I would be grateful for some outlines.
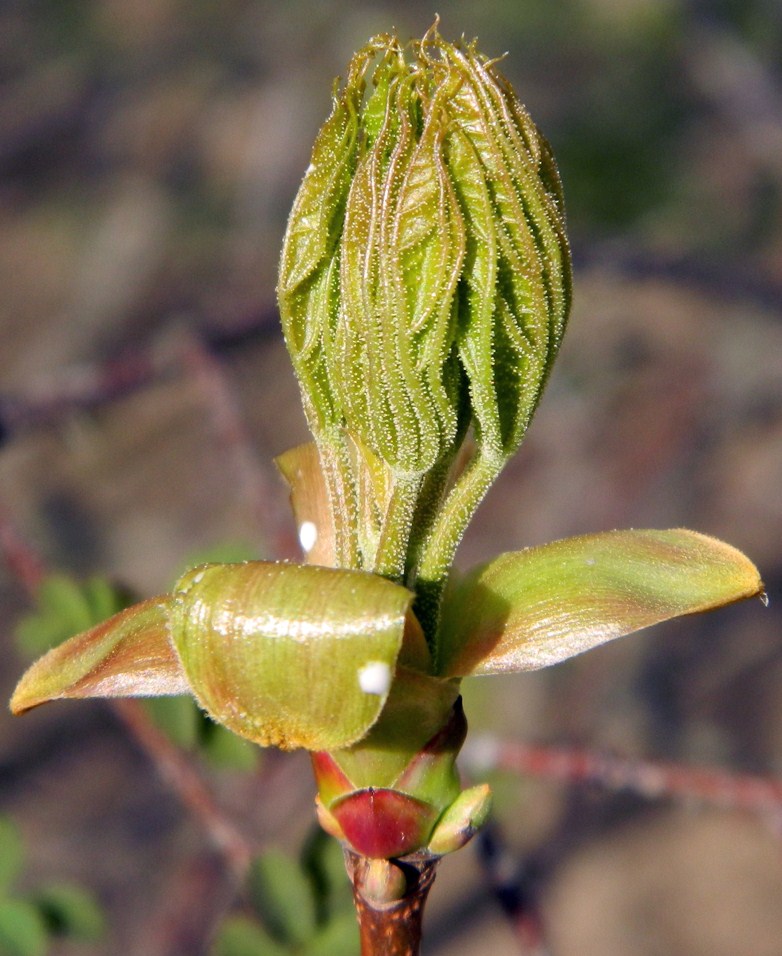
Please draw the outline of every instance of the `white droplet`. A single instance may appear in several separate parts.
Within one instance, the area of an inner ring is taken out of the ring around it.
[[[389,691],[391,684],[391,671],[388,663],[378,661],[368,663],[358,671],[358,679],[361,690],[366,693],[379,696],[383,696]]]
[[[299,539],[301,547],[305,553],[309,553],[315,545],[318,535],[317,526],[311,521],[303,521],[299,529]]]

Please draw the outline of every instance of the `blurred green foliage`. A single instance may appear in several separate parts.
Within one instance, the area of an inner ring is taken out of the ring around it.
[[[31,658],[42,654],[70,637],[87,629],[118,612],[131,603],[131,597],[120,588],[112,584],[106,578],[95,576],[82,583],[63,573],[51,573],[44,577],[37,588],[34,607],[17,622],[15,634],[18,647],[24,655]]]
[[[105,930],[103,914],[93,897],[79,886],[69,883],[54,883],[23,892],[14,892],[14,885],[23,870],[25,859],[23,842],[16,826],[7,817],[0,817],[0,956],[45,956],[58,939],[65,938],[77,943],[91,944],[100,940]]]
[[[231,915],[223,924],[210,956],[351,956],[359,951],[358,933],[350,886],[346,875],[340,845],[318,828],[313,830],[297,860],[277,850],[268,850],[253,861],[247,883],[247,905],[244,913]]]

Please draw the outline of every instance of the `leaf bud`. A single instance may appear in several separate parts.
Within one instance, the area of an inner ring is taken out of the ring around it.
[[[399,474],[424,474],[455,450],[470,419],[481,451],[501,463],[517,448],[537,403],[563,333],[570,302],[570,266],[560,182],[549,146],[495,65],[470,45],[449,44],[435,27],[406,51],[394,36],[378,36],[353,57],[344,87],[335,93],[332,113],[317,137],[309,167],[293,207],[283,248],[278,292],[284,332],[302,390],[307,418],[319,443],[333,429],[344,430]]]

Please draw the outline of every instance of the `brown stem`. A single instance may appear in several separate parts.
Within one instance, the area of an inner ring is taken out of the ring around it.
[[[423,913],[427,897],[435,877],[438,858],[409,858],[405,861],[370,860],[345,850],[346,869],[353,885],[353,892],[360,932],[361,956],[418,956],[421,944]]]
[[[782,781],[774,778],[685,764],[637,760],[575,748],[538,746],[502,740],[488,736],[475,741],[465,752],[466,763],[485,773],[488,769],[499,769],[572,784],[593,783],[612,790],[626,790],[650,799],[667,798],[682,799],[689,804],[696,803],[751,812],[771,820],[778,826],[782,816]]]
[[[111,702],[114,710],[130,733],[151,759],[163,779],[202,825],[233,874],[240,880],[246,875],[254,849],[222,812],[190,759],[171,742],[167,737],[148,717],[137,700],[116,699]]]

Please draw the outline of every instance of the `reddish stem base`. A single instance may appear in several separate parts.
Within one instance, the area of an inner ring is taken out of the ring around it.
[[[362,857],[345,850],[346,869],[353,885],[353,892],[360,932],[361,956],[418,956],[420,950],[424,907],[436,874],[436,868],[440,858],[407,859],[403,861],[377,861]],[[385,881],[378,881],[378,866],[388,866],[388,876]],[[398,887],[399,893],[393,891],[394,886]],[[388,900],[388,895],[397,897]]]

